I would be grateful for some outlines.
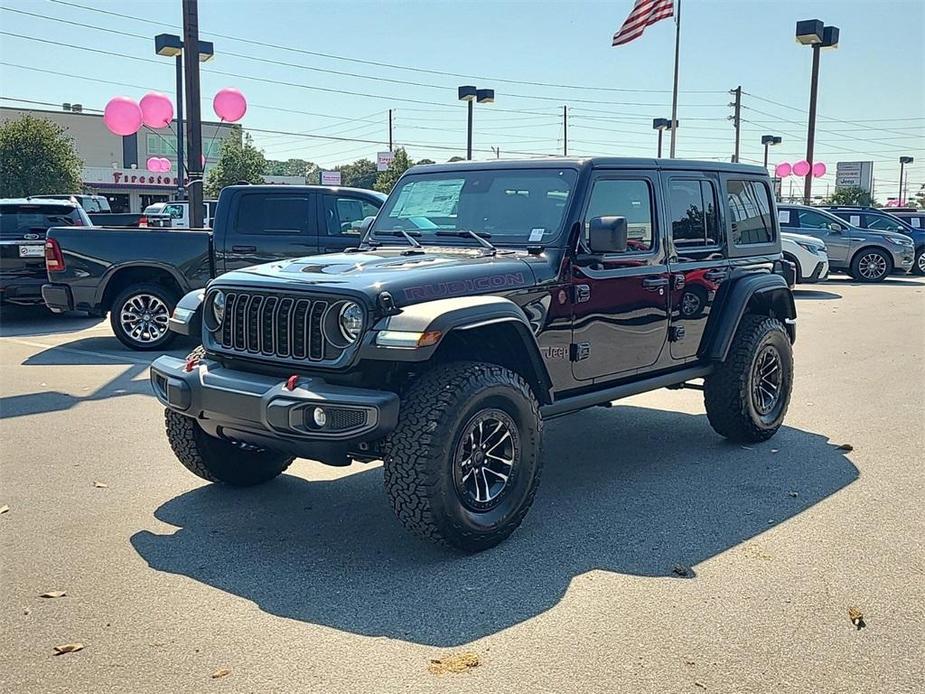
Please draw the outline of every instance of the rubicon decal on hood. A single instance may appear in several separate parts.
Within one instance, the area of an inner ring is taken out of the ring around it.
[[[523,272],[514,272],[474,278],[424,284],[403,288],[404,299],[411,301],[420,301],[465,295],[484,291],[516,287],[525,285],[526,281]]]

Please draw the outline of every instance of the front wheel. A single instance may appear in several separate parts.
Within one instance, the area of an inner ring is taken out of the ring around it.
[[[491,363],[458,362],[440,366],[418,378],[403,394],[398,426],[385,443],[384,474],[385,488],[401,524],[421,537],[473,553],[499,544],[519,526],[531,506],[540,479],[542,422],[537,401],[526,382],[516,373]]]
[[[782,424],[790,401],[793,376],[792,346],[783,325],[776,319],[765,316],[749,314],[743,317],[727,357],[705,381],[704,396],[706,411],[710,424],[717,433],[734,441],[746,443],[764,441],[774,435]]]
[[[851,277],[860,282],[871,283],[883,281],[892,271],[892,260],[884,251],[874,248],[868,248],[857,253],[851,263]]]
[[[915,261],[911,272],[917,275],[925,275],[925,246],[924,246],[916,250],[915,257]]]
[[[132,349],[142,351],[164,349],[177,335],[168,329],[168,321],[177,301],[177,297],[169,290],[157,284],[141,284],[126,288],[115,299],[110,310],[110,323],[115,336],[125,345]]]

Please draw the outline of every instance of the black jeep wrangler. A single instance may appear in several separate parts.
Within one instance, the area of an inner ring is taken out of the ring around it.
[[[542,429],[546,420],[657,388],[702,387],[709,422],[719,434],[740,443],[766,440],[781,426],[791,395],[795,305],[780,269],[781,254],[777,216],[766,171],[761,167],[674,160],[592,158],[415,166],[401,178],[357,248],[343,253],[281,261],[227,273],[181,300],[170,325],[181,334],[199,329],[191,320],[202,301],[202,346],[185,360],[164,356],[153,362],[150,375],[156,397],[166,406],[166,434],[179,461],[202,479],[234,485],[254,485],[277,477],[297,455],[333,465],[382,459],[386,491],[402,524],[419,535],[469,551],[491,548],[514,531],[530,508],[540,479]]]

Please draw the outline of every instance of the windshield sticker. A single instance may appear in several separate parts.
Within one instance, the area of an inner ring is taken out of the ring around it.
[[[390,216],[401,218],[434,217],[449,217],[455,215],[457,203],[464,183],[464,179],[452,179],[448,180],[424,181],[412,182],[404,186],[400,192],[398,200]]]
[[[915,228],[920,228],[920,224],[921,220],[917,217],[913,217],[910,221],[912,226]]]
[[[849,218],[849,224],[853,226],[859,227],[860,225],[860,216],[858,215],[850,215]]]
[[[529,238],[529,242],[537,242],[542,240],[546,228],[533,228],[530,233]]]
[[[790,224],[790,210],[779,210],[778,212],[779,224]]]

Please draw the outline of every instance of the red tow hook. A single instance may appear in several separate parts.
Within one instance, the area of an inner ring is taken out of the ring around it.
[[[298,380],[298,375],[293,374],[287,380],[285,384],[285,388],[290,391],[292,391],[296,388]]]
[[[200,358],[195,356],[187,357],[184,369],[187,373],[191,372],[198,366],[200,362]]]

